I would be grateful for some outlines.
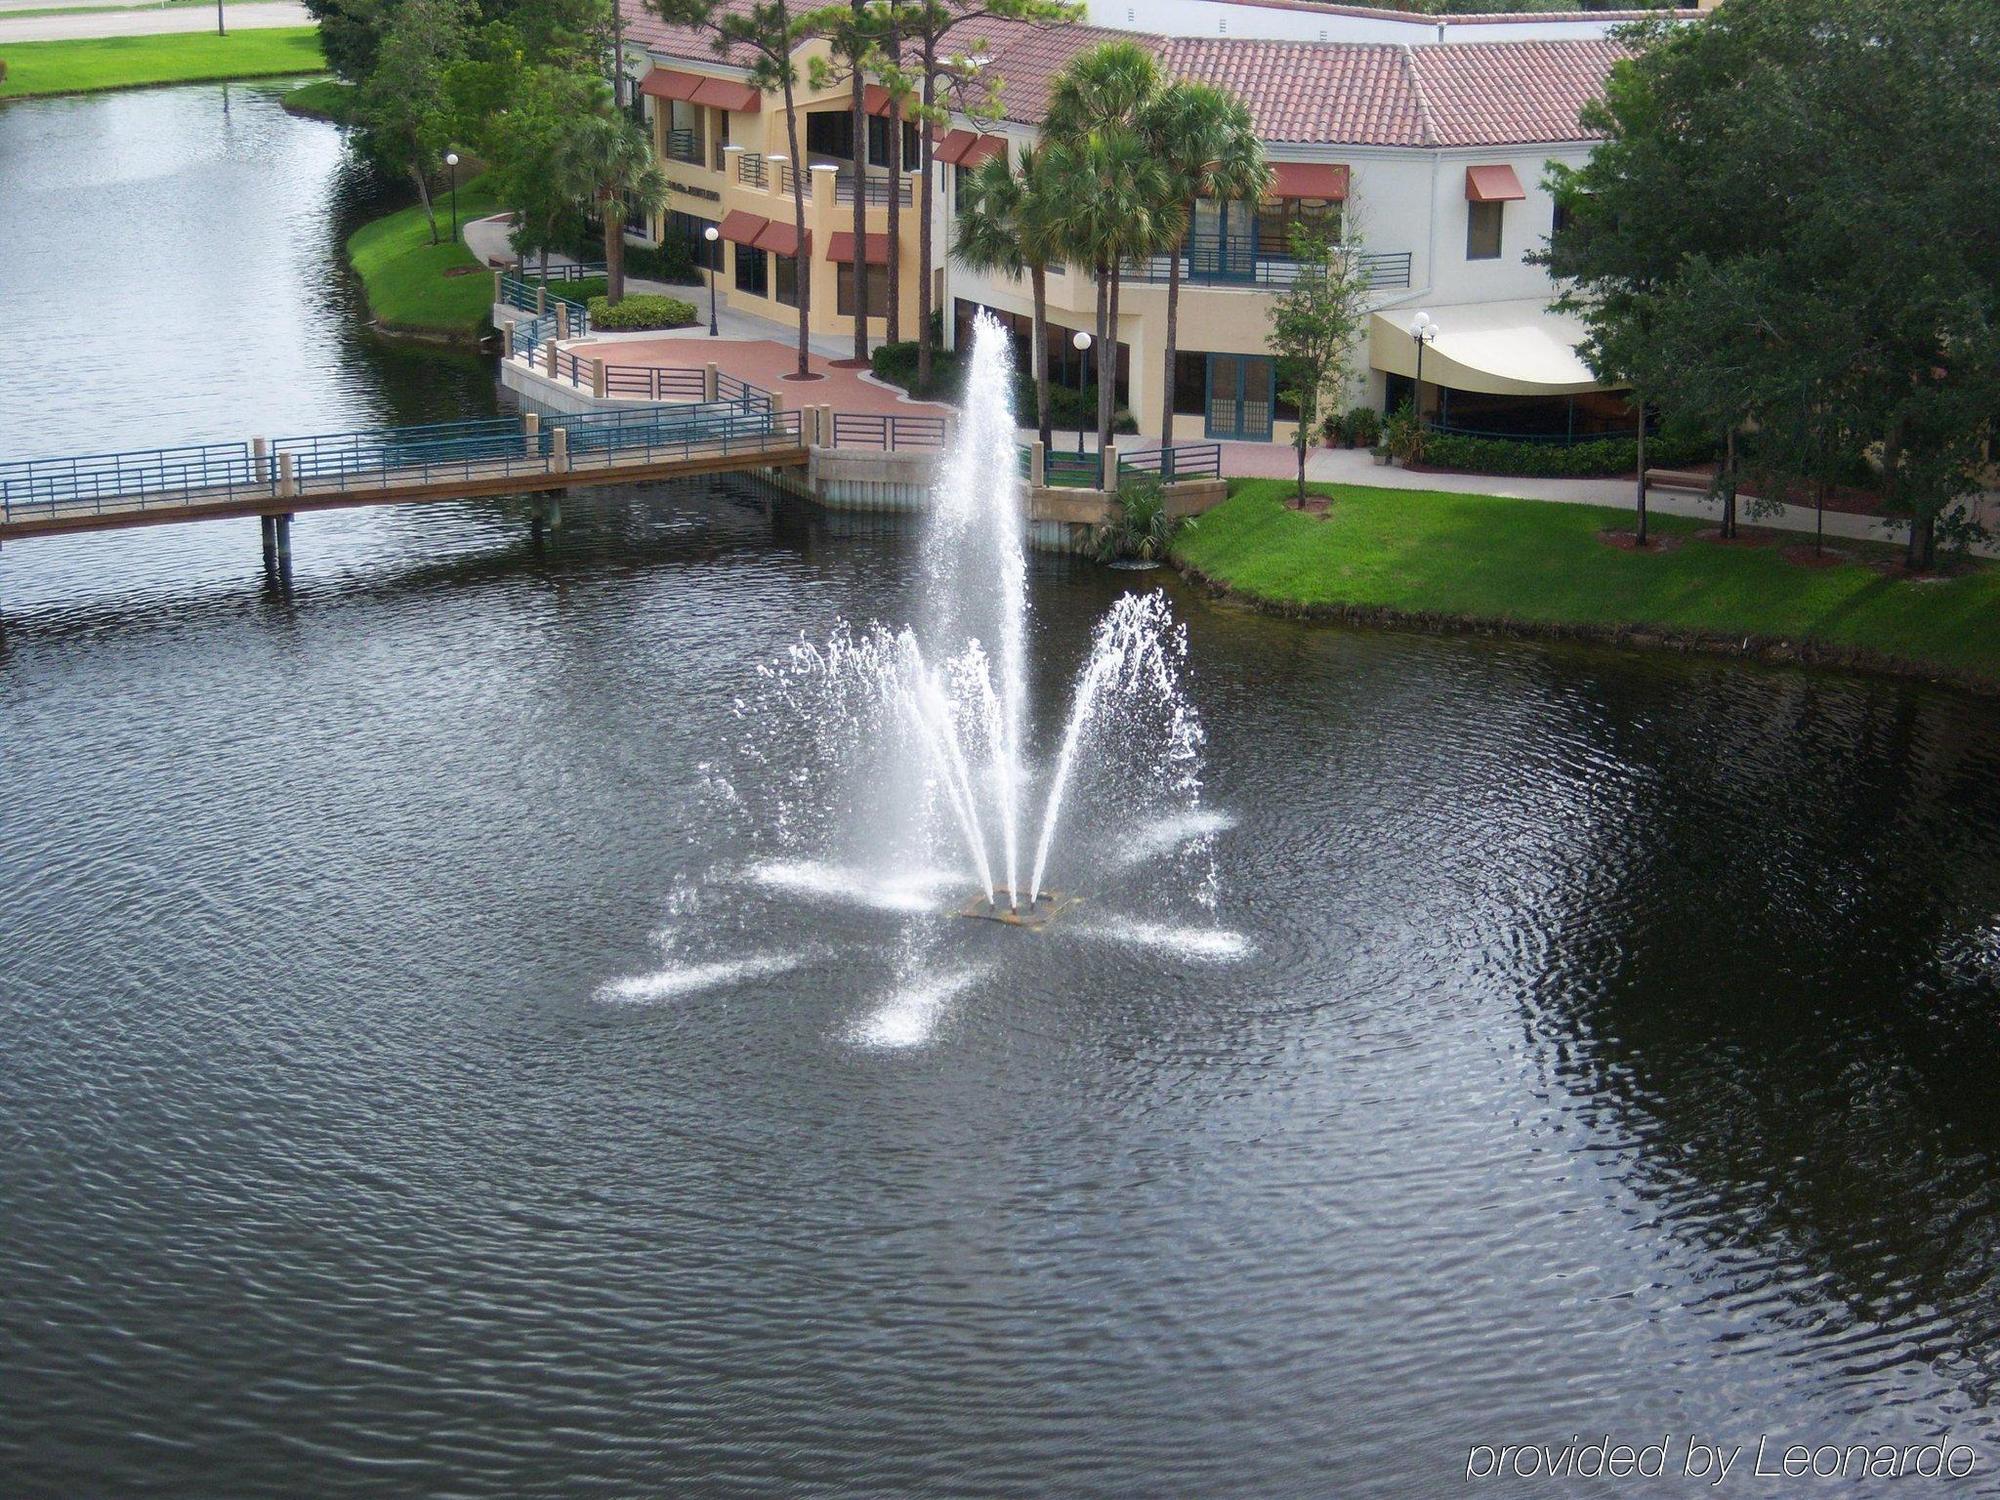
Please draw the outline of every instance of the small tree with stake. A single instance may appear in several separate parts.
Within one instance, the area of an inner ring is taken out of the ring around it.
[[[1351,236],[1332,241],[1317,227],[1305,226],[1294,232],[1296,278],[1273,302],[1267,346],[1278,361],[1281,394],[1296,406],[1297,503],[1302,507],[1306,498],[1305,463],[1312,432],[1319,426],[1322,405],[1351,362],[1366,326],[1370,286],[1358,239]]]

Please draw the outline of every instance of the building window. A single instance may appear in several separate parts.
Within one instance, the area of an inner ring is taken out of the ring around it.
[[[888,292],[887,266],[870,264],[866,268],[867,274],[866,289],[870,318],[886,316]],[[837,295],[836,310],[839,315],[853,316],[855,311],[854,268],[851,263],[839,265],[837,273]]]
[[[678,240],[686,244],[691,261],[696,266],[719,271],[722,263],[721,240],[710,242],[705,238],[705,232],[713,222],[675,209],[665,216],[663,244]]]
[[[1553,200],[1551,238],[1559,236],[1568,229],[1572,221],[1572,215],[1568,204],[1559,196]]]
[[[954,214],[962,216],[971,200],[974,177],[974,169],[961,165],[953,167],[954,177],[953,204]]]
[[[1255,206],[1257,253],[1263,257],[1292,258],[1294,233],[1300,228],[1311,227],[1331,244],[1339,241],[1342,205],[1336,200],[1303,198],[1266,199]]]
[[[799,299],[798,289],[799,261],[796,256],[772,256],[774,264],[775,300],[787,306],[797,307]]]
[[[873,165],[891,167],[889,143],[890,119],[885,116],[874,116],[868,120],[868,158]],[[919,142],[915,125],[905,120],[902,126],[903,171],[913,171],[919,168]]]
[[[816,155],[851,161],[853,154],[853,136],[851,115],[845,112],[826,111],[806,115],[806,143],[808,155]]]
[[[1501,258],[1504,201],[1488,201],[1468,203],[1468,226],[1466,258],[1470,260],[1488,260]]]
[[[737,290],[760,297],[768,296],[767,265],[766,252],[738,244],[734,252],[735,262],[734,282]]]

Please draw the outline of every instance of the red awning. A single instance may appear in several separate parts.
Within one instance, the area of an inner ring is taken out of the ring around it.
[[[1271,195],[1278,198],[1306,198],[1344,201],[1348,194],[1349,169],[1346,165],[1315,163],[1282,162],[1273,164],[1275,180]]]
[[[798,233],[795,225],[782,221],[771,221],[756,236],[753,247],[779,256],[792,256],[798,254]],[[805,236],[805,251],[809,256],[811,243],[811,234],[808,230]]]
[[[871,116],[886,117],[892,113],[893,106],[891,96],[886,88],[878,84],[867,84],[864,90],[864,112]]]
[[[1466,171],[1465,198],[1472,202],[1487,202],[1521,200],[1527,196],[1513,168],[1509,164],[1469,166]]]
[[[677,70],[655,67],[640,82],[640,93],[656,98],[671,100],[691,100],[704,80],[697,75]]]
[[[757,112],[761,105],[761,93],[750,84],[731,80],[708,78],[701,81],[692,98],[692,102],[737,112]]]
[[[742,210],[729,210],[719,226],[720,238],[745,246],[754,245],[758,237],[770,224],[769,220]]]
[[[854,237],[851,232],[837,231],[830,234],[826,258],[837,263],[852,263],[854,259]],[[887,233],[867,233],[865,237],[864,253],[868,264],[885,266],[889,263]]]
[[[961,164],[963,156],[979,139],[977,133],[962,129],[953,129],[933,146],[933,159],[950,164]]]
[[[982,135],[965,150],[958,163],[961,168],[968,170],[975,168],[987,160],[997,156],[1004,157],[1010,145],[1005,137],[993,135]]]

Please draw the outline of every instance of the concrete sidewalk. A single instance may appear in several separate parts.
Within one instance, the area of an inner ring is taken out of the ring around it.
[[[80,8],[92,0],[77,0],[75,7],[60,0],[0,0],[0,44],[204,32],[214,33],[216,22],[214,6],[105,10]],[[315,22],[298,0],[240,0],[225,7],[225,23],[228,31],[311,26]],[[31,16],[9,14],[24,9],[43,9],[61,3],[68,14]]]

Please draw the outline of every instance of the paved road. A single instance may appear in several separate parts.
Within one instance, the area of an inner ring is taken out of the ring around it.
[[[46,9],[52,4],[80,7],[94,0],[0,0],[0,43],[213,31],[216,17],[212,6],[191,6],[168,9],[107,11],[76,8],[72,14],[33,16],[9,14],[24,9]],[[226,5],[225,18],[229,31],[311,25],[312,19],[298,0],[257,0]]]

